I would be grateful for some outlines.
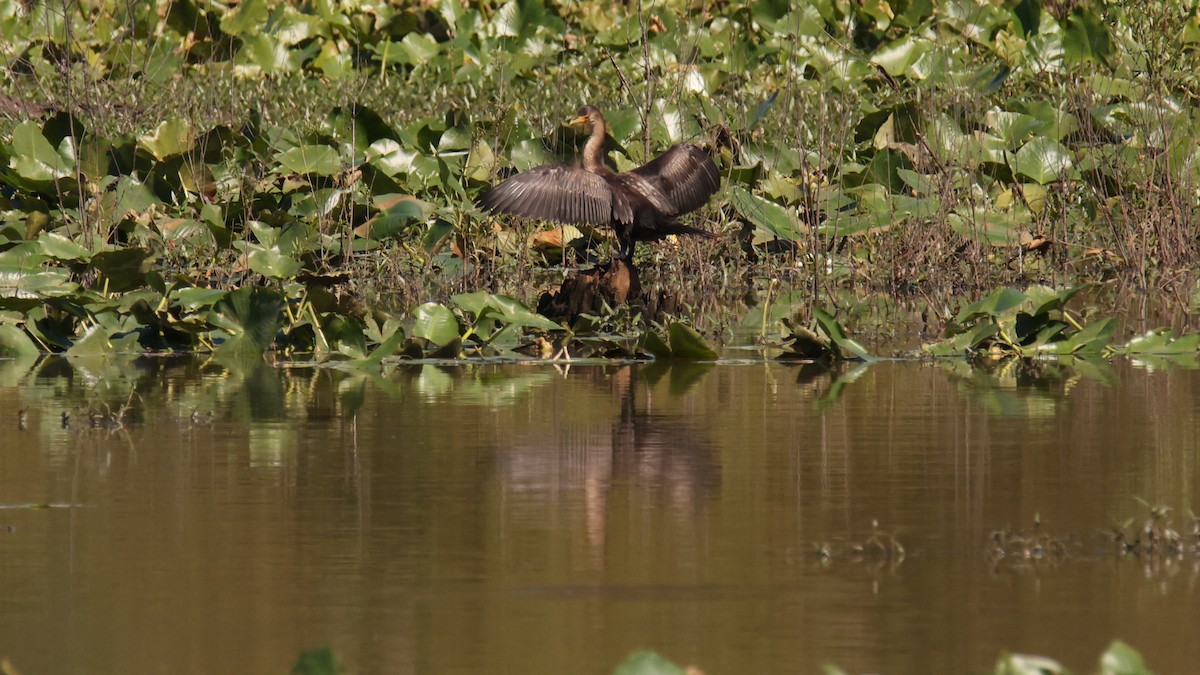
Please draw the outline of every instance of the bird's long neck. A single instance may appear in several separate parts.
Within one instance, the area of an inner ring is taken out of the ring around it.
[[[589,172],[602,173],[608,170],[603,161],[603,150],[606,134],[606,122],[599,117],[593,121],[591,134],[583,149],[583,168]]]

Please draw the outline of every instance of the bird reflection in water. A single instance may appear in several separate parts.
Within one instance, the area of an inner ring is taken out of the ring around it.
[[[551,440],[525,443],[500,451],[498,465],[506,492],[529,500],[508,500],[509,518],[526,519],[552,527],[576,527],[572,517],[581,506],[589,558],[593,566],[601,566],[608,532],[662,526],[654,520],[664,518],[671,529],[681,534],[696,529],[703,513],[721,490],[721,469],[709,441],[695,423],[696,419],[653,409],[654,392],[640,375],[641,365],[626,365],[617,369],[597,368],[591,372],[597,386],[607,389],[620,401],[619,414],[610,423],[574,424],[569,420],[558,420]],[[612,521],[617,517],[631,520],[622,526]]]

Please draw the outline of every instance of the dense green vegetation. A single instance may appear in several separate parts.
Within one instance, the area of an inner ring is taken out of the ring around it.
[[[5,64],[0,114],[0,352],[186,350],[315,352],[318,358],[512,353],[515,348],[560,355],[568,342],[600,341],[583,355],[666,353],[643,329],[718,308],[722,326],[743,325],[770,344],[804,324],[834,340],[841,327],[812,315],[811,307],[837,307],[839,320],[909,301],[936,322],[950,321],[959,294],[977,297],[996,287],[1120,282],[1194,306],[1198,180],[1196,46],[1200,41],[1200,14],[1179,3],[908,1],[662,1],[619,6],[538,0],[466,3],[457,0],[276,2],[23,3],[0,2]],[[609,160],[626,170],[675,142],[689,140],[715,147],[727,187],[700,215],[702,226],[722,234],[718,244],[684,241],[641,250],[650,294],[676,299],[651,311],[612,309],[567,328],[527,309],[570,268],[607,255],[607,235],[568,227],[531,236],[537,224],[485,218],[472,200],[502,172],[573,156],[576,137],[561,124],[583,101],[604,105],[612,124]],[[950,325],[958,347],[1056,345],[1067,352],[1112,335],[1102,324],[1080,337],[1044,324],[1028,337],[962,325],[962,315]]]

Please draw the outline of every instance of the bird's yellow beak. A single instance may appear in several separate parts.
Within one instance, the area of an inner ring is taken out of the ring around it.
[[[568,126],[573,126],[587,123],[589,120],[587,116],[578,116],[567,123]]]

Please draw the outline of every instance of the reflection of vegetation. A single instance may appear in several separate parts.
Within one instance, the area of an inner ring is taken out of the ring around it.
[[[996,675],[1069,675],[1069,671],[1053,659],[1040,656],[1004,653],[998,660],[992,672]],[[682,668],[653,652],[638,652],[629,657],[614,670],[614,675],[688,675],[703,673],[695,665]],[[1133,648],[1120,641],[1114,641],[1100,657],[1098,675],[1153,675],[1144,664],[1142,656]],[[827,664],[822,667],[826,675],[844,675],[845,671],[833,665]]]
[[[676,142],[712,140],[728,189],[703,215],[728,236],[709,250],[666,245],[654,252],[658,282],[697,298],[733,298],[772,283],[816,294],[853,284],[903,294],[932,286],[972,290],[1049,278],[1105,279],[1127,270],[1141,287],[1153,288],[1160,272],[1186,294],[1186,281],[1171,276],[1200,258],[1192,187],[1200,182],[1190,46],[1200,41],[1196,10],[1162,2],[1133,11],[1118,4],[1018,2],[807,3],[734,1],[701,13],[676,0],[609,8],[556,0],[294,3],[252,0],[233,4],[182,2],[5,3],[0,15],[9,67],[0,95],[0,352],[258,349],[276,328],[276,347],[331,357],[416,353],[375,305],[398,306],[401,317],[428,301],[475,289],[528,302],[559,270],[547,269],[546,241],[484,219],[472,200],[501,175],[571,156],[575,139],[559,122],[584,99],[611,103],[608,161],[623,171]],[[594,259],[594,232],[559,231],[557,263]],[[996,331],[996,343],[1028,349],[1066,342]]]

